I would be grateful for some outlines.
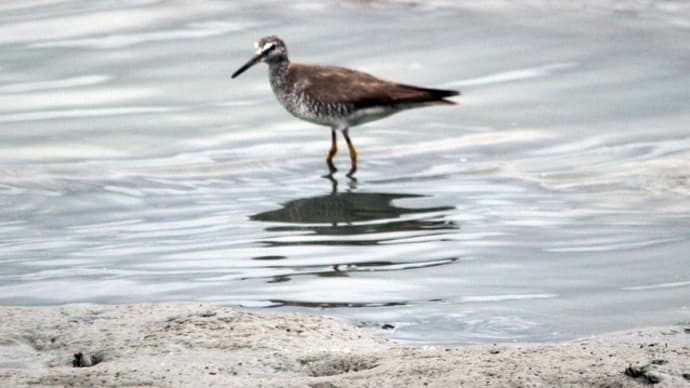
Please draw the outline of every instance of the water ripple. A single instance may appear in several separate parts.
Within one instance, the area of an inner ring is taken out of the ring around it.
[[[639,286],[633,286],[623,287],[622,290],[631,291],[641,291],[661,289],[685,287],[690,286],[690,281],[681,281],[679,282],[675,282],[661,283]]]
[[[144,107],[139,106],[135,107],[100,108],[78,109],[68,109],[62,110],[42,111],[18,113],[0,114],[0,123],[13,123],[29,121],[35,121],[59,119],[74,118],[86,118],[108,116],[130,115],[141,114],[147,114],[167,112],[171,112],[178,109],[171,107]]]
[[[41,81],[37,82],[29,82],[9,84],[0,86],[0,93],[22,93],[58,89],[63,90],[67,88],[96,85],[106,82],[112,78],[107,75],[95,74],[97,75],[88,75],[62,79]]]
[[[548,76],[557,72],[575,68],[580,64],[572,62],[565,62],[563,63],[557,63],[540,66],[497,73],[475,78],[457,81],[446,84],[450,87],[456,87],[482,85],[519,81],[534,78]]]
[[[168,41],[177,41],[185,39],[198,39],[221,35],[231,32],[240,31],[257,25],[256,23],[242,22],[212,21],[207,22],[191,23],[186,28],[174,30],[110,35],[94,38],[74,39],[56,40],[29,44],[28,47],[33,48],[83,48],[108,49],[121,48],[144,43]]]

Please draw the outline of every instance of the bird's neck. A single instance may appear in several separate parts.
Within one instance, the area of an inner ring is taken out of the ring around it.
[[[285,60],[276,61],[268,63],[269,69],[269,78],[271,83],[274,88],[278,87],[282,87],[286,81],[289,64],[289,62],[286,58]]]

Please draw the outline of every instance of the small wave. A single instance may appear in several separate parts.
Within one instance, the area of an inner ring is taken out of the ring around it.
[[[57,110],[17,113],[13,113],[0,115],[0,123],[7,123],[54,119],[75,118],[83,118],[105,116],[109,116],[152,113],[170,112],[175,108],[161,107],[119,107],[117,108],[104,108],[82,109],[75,109]]]
[[[466,303],[479,302],[500,302],[514,300],[541,299],[553,298],[557,298],[559,296],[556,294],[507,294],[503,295],[490,295],[470,296],[462,297],[461,301]]]
[[[34,82],[29,82],[17,83],[0,86],[0,93],[12,94],[13,93],[21,93],[47,90],[54,89],[62,89],[74,87],[94,85],[106,82],[112,78],[107,75],[97,75],[91,75],[76,77],[53,80]]]
[[[639,286],[632,286],[620,288],[623,290],[628,291],[640,291],[660,289],[671,288],[685,287],[690,286],[690,281],[681,281],[679,282],[675,282],[661,283]]]
[[[448,86],[464,86],[483,85],[517,81],[551,75],[553,73],[558,71],[570,69],[578,66],[578,64],[574,62],[564,62],[529,68],[513,70],[511,71],[496,73],[481,77],[462,80],[450,83]]]
[[[143,43],[166,41],[178,41],[184,39],[198,39],[221,35],[230,32],[241,31],[253,26],[255,24],[247,23],[213,22],[208,22],[204,23],[193,23],[188,25],[188,28],[164,31],[124,34],[115,34],[93,38],[75,39],[70,39],[33,43],[28,46],[30,48],[80,47],[104,49],[121,48]]]
[[[557,248],[546,249],[547,252],[570,253],[599,252],[617,251],[635,249],[658,245],[666,244],[681,241],[681,238],[667,238],[665,239],[660,239],[640,241],[619,241],[603,242],[598,244],[593,242],[584,242],[580,245],[569,246]]]

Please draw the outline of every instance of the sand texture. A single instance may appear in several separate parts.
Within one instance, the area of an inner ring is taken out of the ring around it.
[[[564,343],[478,345],[446,348],[405,346],[387,341],[372,329],[358,328],[339,320],[321,316],[291,313],[252,312],[215,306],[160,304],[42,307],[0,307],[0,386],[140,386],[185,387],[190,386],[373,387],[402,386],[419,387],[481,386],[514,387],[639,387],[649,383],[659,387],[690,387],[690,325],[650,328],[581,339]]]

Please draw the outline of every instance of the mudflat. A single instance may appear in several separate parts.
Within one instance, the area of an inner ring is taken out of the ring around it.
[[[560,343],[524,344],[492,344],[451,347],[402,345],[385,340],[383,329],[359,328],[338,319],[310,314],[259,312],[207,305],[139,304],[135,305],[77,305],[53,307],[0,307],[0,387],[27,386],[281,386],[293,387],[410,386],[536,386],[637,387],[644,383],[664,387],[690,386],[690,324],[619,332]]]

